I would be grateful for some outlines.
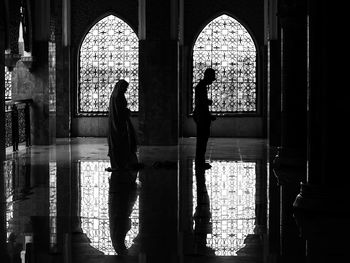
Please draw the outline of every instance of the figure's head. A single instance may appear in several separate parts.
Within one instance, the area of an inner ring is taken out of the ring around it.
[[[126,80],[122,79],[121,79],[115,84],[115,88],[119,89],[118,90],[118,92],[125,93],[127,90],[129,84]]]
[[[216,80],[215,74],[215,70],[211,68],[207,68],[204,73],[204,80],[207,81],[208,84],[212,84],[212,82]]]

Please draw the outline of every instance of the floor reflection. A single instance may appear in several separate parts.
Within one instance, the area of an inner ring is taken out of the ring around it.
[[[205,254],[211,254],[213,250],[216,256],[235,256],[239,250],[245,246],[245,240],[248,235],[254,233],[255,219],[255,206],[256,202],[255,198],[256,190],[256,164],[252,162],[220,161],[211,161],[212,168],[209,170],[197,170],[193,162],[193,207],[195,208],[193,212],[193,227],[195,235],[195,242],[199,242],[198,237],[199,231],[206,231],[206,249]],[[198,248],[202,247],[197,244],[197,252],[201,254]],[[198,227],[198,223],[202,223],[202,227]]]
[[[57,163],[55,162],[49,162],[49,218],[50,240],[50,248],[52,252],[56,252],[57,248]]]
[[[30,198],[33,197],[34,193],[31,180],[31,159],[25,156],[14,156],[17,158],[10,159],[3,162],[4,179],[6,210],[6,227],[7,247],[7,251],[9,258],[4,260],[10,260],[10,262],[19,262],[21,258],[25,253],[25,248],[27,247],[29,252],[32,242],[32,236],[30,216],[30,211],[34,209]]]
[[[139,232],[139,202],[137,192],[138,178],[136,177],[134,183],[130,182],[122,182],[118,180],[124,176],[129,176],[105,171],[106,168],[110,166],[109,161],[79,161],[80,188],[80,203],[81,228],[91,241],[90,245],[107,255],[126,254],[125,249],[129,249],[133,244]],[[123,234],[124,229],[127,229],[126,234]],[[121,235],[123,238],[122,242],[120,239]]]
[[[99,157],[106,155],[106,147],[101,139],[97,147],[91,147],[91,139],[85,144],[73,144],[72,151],[69,143],[55,148],[43,147],[34,147],[23,153],[11,156],[4,163],[4,182],[6,202],[6,211],[2,210],[2,215],[6,222],[6,232],[2,231],[4,240],[7,236],[8,253],[14,261],[20,259],[21,253],[40,262],[182,262],[187,263],[228,261],[233,260],[253,260],[261,258],[260,241],[261,234],[257,233],[257,225],[264,227],[265,221],[257,219],[265,217],[265,192],[262,160],[253,156],[246,162],[221,158],[219,152],[211,162],[212,168],[208,170],[197,170],[193,162],[195,141],[187,147],[180,160],[177,159],[176,148],[148,148],[142,152],[146,167],[136,172],[109,172],[104,169],[110,166],[109,160]]]
[[[5,188],[6,208],[6,219],[7,239],[8,239],[13,229],[11,229],[10,224],[13,218],[13,204],[14,190],[13,183],[14,185],[13,175],[14,165],[12,160],[9,160],[4,162],[4,174]]]

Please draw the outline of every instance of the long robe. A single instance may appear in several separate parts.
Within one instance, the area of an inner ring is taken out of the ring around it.
[[[123,85],[128,85],[127,81],[121,80],[115,86],[110,98],[109,105],[108,135],[108,148],[109,146],[108,155],[111,160],[111,164],[112,168],[124,168],[129,164],[137,162],[136,151],[137,149],[135,132],[129,116],[131,111],[127,107],[127,102],[124,93],[125,91]]]
[[[209,110],[209,103],[207,91],[207,85],[205,81],[201,80],[195,88],[195,108],[193,113],[193,117],[196,124],[196,133],[197,138],[196,145],[196,163],[205,163],[205,156],[207,145],[208,140],[210,135],[210,128],[211,124],[212,116]]]

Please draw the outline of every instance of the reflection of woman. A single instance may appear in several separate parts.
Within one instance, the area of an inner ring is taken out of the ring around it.
[[[109,211],[110,233],[113,246],[118,255],[124,255],[128,253],[127,248],[125,244],[125,239],[126,235],[131,228],[131,221],[130,217],[132,210],[137,198],[137,183],[135,182],[136,174],[133,176],[131,171],[123,170],[125,171],[120,171],[112,172],[110,180],[109,191]],[[121,178],[126,179],[121,182]]]
[[[121,168],[122,169],[133,163],[137,163],[137,159],[136,152],[137,148],[136,139],[136,135],[132,124],[130,118],[130,111],[127,107],[127,102],[125,96],[129,83],[122,79],[117,82],[110,97],[109,106],[108,135],[108,156],[110,157],[111,167],[113,169]]]

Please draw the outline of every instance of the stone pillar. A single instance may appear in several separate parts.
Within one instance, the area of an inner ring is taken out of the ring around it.
[[[280,14],[281,30],[280,34],[281,56],[281,144],[281,154],[285,153],[290,157],[291,155],[302,162],[305,167],[306,145],[306,87],[307,83],[306,68],[306,14],[304,1],[295,0],[293,1],[281,1],[280,8]]]
[[[141,170],[139,176],[142,187],[139,197],[139,215],[140,227],[139,231],[140,241],[140,252],[139,257],[143,259],[139,262],[161,262],[166,258],[168,263],[173,263],[178,262],[178,249],[177,245],[178,229],[177,214],[178,208],[177,197],[177,169],[158,168],[154,169],[147,169]]]
[[[269,126],[268,128],[269,132],[268,133],[269,145],[273,147],[281,146],[281,96],[280,98],[281,90],[281,81],[280,68],[281,70],[280,58],[281,50],[280,41],[276,40],[269,40],[267,49],[268,69],[267,68],[268,80],[267,84],[268,86],[268,104],[269,102],[268,119]]]
[[[268,92],[267,96],[268,108],[267,115],[268,113],[268,140],[269,146],[274,148],[280,146],[281,142],[281,73],[281,52],[280,29],[280,25],[277,13],[278,9],[277,0],[265,0],[265,42],[267,46],[267,59],[266,63],[267,87]]]
[[[341,240],[350,234],[348,226],[349,216],[347,209],[348,192],[350,188],[347,169],[348,157],[344,150],[348,148],[348,139],[350,132],[349,126],[344,124],[350,115],[349,104],[349,97],[344,95],[347,89],[348,68],[341,66],[342,61],[349,61],[337,53],[347,50],[347,42],[330,37],[335,28],[337,32],[345,32],[347,17],[345,3],[332,4],[324,0],[319,1],[309,0],[308,5],[308,120],[308,156],[307,179],[301,186],[301,190],[294,203],[296,211],[296,218],[302,235],[307,241],[307,262],[327,262],[331,261],[338,262],[346,260],[348,247],[345,242],[328,242],[332,240]]]
[[[294,0],[292,1],[279,1],[280,36],[281,60],[281,143],[276,156],[273,162],[273,171],[278,181],[280,196],[280,254],[282,258],[291,258],[297,261],[303,257],[304,253],[304,247],[300,238],[296,224],[293,218],[293,202],[298,192],[300,182],[305,180],[306,174],[306,158],[307,110],[306,112],[307,85],[306,64],[307,66],[306,49],[306,5],[304,1],[300,0]]]
[[[72,161],[71,154],[72,156],[71,146],[68,139],[60,146],[60,150],[56,152],[56,156],[62,155],[65,156],[65,160],[59,159],[58,157],[56,161],[57,165],[57,173],[56,177],[57,179],[56,183],[57,203],[56,209],[57,213],[57,252],[61,254],[63,259],[65,257],[70,257],[70,248],[71,244],[68,241],[67,237],[70,237],[71,229],[71,203],[72,195],[71,197],[72,187],[71,183],[73,170],[74,169],[78,170],[77,167],[72,167]],[[67,261],[61,260],[65,262],[69,262]]]
[[[302,184],[301,192],[296,201],[295,205],[300,208],[322,211],[342,211],[335,208],[341,208],[344,203],[349,187],[344,165],[348,162],[347,154],[342,153],[349,133],[348,125],[344,125],[344,121],[349,117],[348,97],[344,96],[346,89],[345,79],[337,76],[347,76],[348,72],[339,64],[345,58],[334,54],[335,49],[339,51],[346,49],[345,43],[329,37],[333,27],[339,30],[345,29],[344,21],[338,16],[338,12],[344,7],[340,6],[331,8],[325,1],[316,1],[310,0],[308,14],[308,59],[309,57],[308,70],[309,75],[308,82],[308,161],[307,178],[306,183]],[[329,16],[329,20],[325,18]]]
[[[139,20],[144,22],[139,27],[139,99],[139,116],[140,144],[145,145],[176,145],[178,138],[178,82],[177,53],[178,48],[177,33],[177,0],[155,1],[157,0],[139,0]]]
[[[268,142],[269,146],[268,151],[268,156],[270,160],[273,160],[277,152],[277,147],[281,145],[281,64],[281,42],[279,37],[280,31],[280,27],[277,15],[277,0],[265,0],[267,29],[265,27],[267,40],[267,79],[268,101]],[[277,182],[277,178],[273,176],[268,177],[269,182],[268,195],[269,195],[268,236],[268,252],[270,257],[277,257],[280,253],[280,191],[279,193],[280,188]],[[273,175],[272,166],[269,166],[269,174]]]
[[[280,42],[276,35],[276,39],[272,38],[268,40],[267,47],[267,70],[268,100],[268,138],[269,148],[268,155],[270,160],[273,160],[276,155],[278,146],[280,146],[281,140],[281,73],[281,66],[280,62],[281,50]],[[280,215],[279,211],[280,205],[280,197],[279,188],[276,177],[270,175],[269,180],[269,218],[268,223],[269,235],[268,233],[269,241],[269,255],[274,256],[278,255],[280,250],[280,223],[279,225]],[[272,166],[269,166],[270,174],[273,175]]]
[[[56,94],[57,99],[56,104],[56,118],[57,126],[56,133],[57,137],[70,137],[71,113],[70,89],[71,85],[70,76],[70,30],[70,0],[61,0],[63,1],[58,1],[57,5],[59,6],[57,13],[56,20],[56,52],[57,64],[56,71],[57,77],[56,81],[57,85]],[[59,12],[63,13],[61,16]]]

